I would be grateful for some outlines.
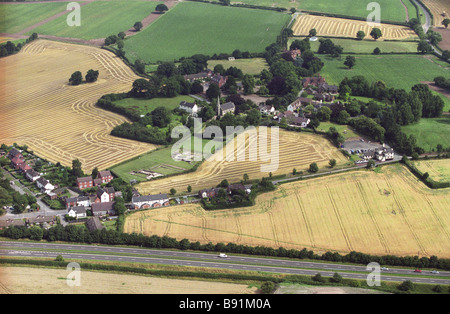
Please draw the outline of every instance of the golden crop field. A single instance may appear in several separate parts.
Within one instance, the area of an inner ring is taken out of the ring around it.
[[[81,162],[84,170],[89,171],[96,167],[103,169],[153,149],[154,145],[113,137],[109,135],[113,127],[129,120],[120,115],[95,107],[96,102],[103,94],[123,92],[130,90],[133,81],[138,78],[120,59],[110,52],[98,48],[41,40],[37,40],[25,46],[18,54],[0,59],[1,76],[0,81],[1,92],[0,99],[0,143],[26,145],[38,155],[52,162],[59,162],[64,165],[71,166],[72,160],[78,158]],[[99,70],[99,77],[97,82],[73,86],[67,84],[72,72],[81,71],[84,77],[89,69]]]
[[[295,23],[292,28],[295,36],[307,36],[310,30],[314,28],[317,32],[317,36],[332,36],[356,38],[357,32],[361,30],[365,32],[367,38],[371,38],[369,35],[373,27],[368,25],[366,21],[353,20],[311,15],[299,15],[297,18]],[[378,40],[389,39],[400,39],[417,38],[417,36],[412,29],[402,26],[387,24],[382,24],[379,26],[383,36]]]
[[[423,2],[430,10],[433,15],[433,23],[435,27],[444,27],[441,22],[446,18],[450,18],[450,2],[447,0],[423,0]]]
[[[441,159],[437,160],[422,160],[413,162],[416,167],[423,173],[429,172],[428,173],[433,180],[443,182],[450,181],[450,159]]]
[[[248,137],[244,134],[240,134],[234,141],[224,145],[224,149],[217,152],[201,164],[196,171],[188,173],[152,181],[143,182],[137,185],[137,188],[141,194],[148,194],[167,193],[171,188],[175,188],[179,192],[186,191],[188,185],[191,185],[193,191],[217,186],[222,180],[227,179],[230,183],[243,181],[243,174],[248,174],[250,180],[269,176],[269,172],[261,172],[261,166],[269,165],[272,163],[267,158],[265,162],[258,156],[258,161],[251,161],[248,152],[249,146],[259,148],[257,136],[253,134],[252,136]],[[278,169],[272,172],[273,175],[277,175],[291,173],[295,167],[297,171],[306,171],[312,162],[316,162],[320,168],[327,166],[330,159],[335,159],[338,165],[343,164],[348,161],[346,157],[326,139],[320,135],[316,135],[304,132],[291,132],[279,129],[278,164]],[[244,143],[246,154],[246,161],[238,161],[236,155],[234,161],[227,161],[226,154],[230,152],[235,152],[243,147],[240,143]],[[267,146],[271,147],[270,134],[269,130]],[[222,160],[218,161],[219,156]],[[265,142],[261,140],[260,144]]]
[[[138,212],[127,216],[124,230],[128,233],[136,232],[151,235],[166,236],[204,243],[230,242],[254,246],[260,245],[277,248],[281,246],[285,248],[301,249],[306,248],[321,253],[329,250],[344,253],[355,251],[377,255],[413,255],[428,256],[435,255],[442,258],[450,258],[450,211],[450,189],[430,190],[403,166],[399,164],[383,166],[379,173],[365,169],[308,180],[283,184],[275,191],[258,196],[255,207],[210,211],[204,211],[200,205],[190,204]]]

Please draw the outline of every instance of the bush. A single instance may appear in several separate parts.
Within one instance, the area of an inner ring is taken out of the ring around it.
[[[275,289],[275,283],[271,281],[266,281],[261,285],[260,291],[264,294],[272,294]]]
[[[336,271],[331,279],[330,277],[330,282],[337,283],[341,283],[343,279],[341,275],[339,275]]]
[[[322,276],[320,273],[318,273],[312,277],[312,280],[316,282],[325,283],[326,281],[327,280],[323,277]]]
[[[410,291],[414,290],[414,284],[409,280],[405,280],[407,281],[403,281],[398,287],[399,290],[407,292]]]

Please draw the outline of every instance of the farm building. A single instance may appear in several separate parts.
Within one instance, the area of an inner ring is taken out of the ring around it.
[[[167,194],[159,194],[155,195],[152,195],[136,196],[132,198],[132,203],[135,209],[143,209],[155,207],[165,206],[169,205],[169,200]]]

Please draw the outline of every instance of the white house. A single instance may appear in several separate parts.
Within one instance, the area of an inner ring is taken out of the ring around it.
[[[28,180],[33,182],[40,178],[40,174],[34,170],[32,168],[31,170],[27,170],[26,173],[26,177]]]
[[[43,192],[48,193],[55,189],[55,185],[54,187],[49,181],[42,177],[36,180],[36,186]]]
[[[87,216],[86,213],[86,208],[83,206],[75,206],[77,207],[73,207],[68,210],[68,214],[70,217],[77,218],[83,218]]]
[[[257,108],[260,110],[261,114],[269,114],[273,115],[275,113],[275,109],[274,107],[269,105],[262,104]]]
[[[200,108],[196,103],[189,103],[185,101],[181,101],[179,105],[179,109],[181,109],[185,111],[194,116],[196,116]]]
[[[167,194],[157,194],[159,195],[154,195],[136,196],[132,198],[132,202],[134,206],[135,209],[143,209],[155,207],[165,206],[169,205],[169,200]]]
[[[81,196],[76,199],[77,206],[82,206],[87,207],[91,206],[91,198],[88,196]]]

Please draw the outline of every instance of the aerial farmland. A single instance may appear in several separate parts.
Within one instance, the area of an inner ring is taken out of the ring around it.
[[[149,294],[253,294],[260,298],[233,306],[251,308],[276,307],[269,294],[310,293],[337,293],[448,294],[450,290],[450,140],[450,8],[447,0],[278,0],[130,0],[34,1],[0,1],[0,236],[0,293]],[[214,303],[186,299],[168,302],[167,308],[214,311]]]

